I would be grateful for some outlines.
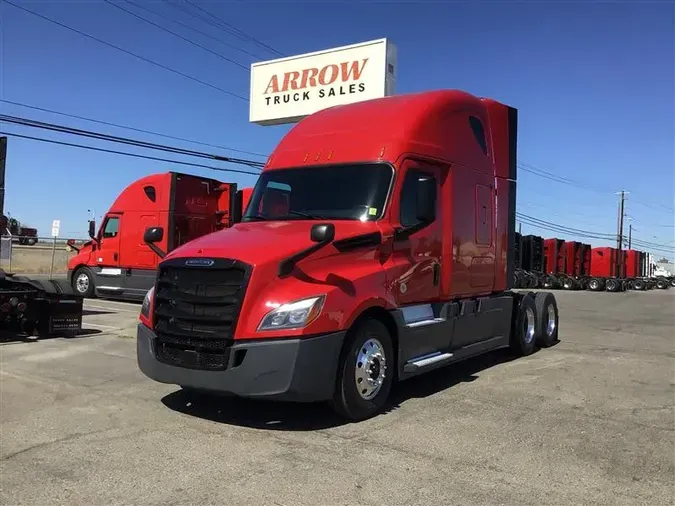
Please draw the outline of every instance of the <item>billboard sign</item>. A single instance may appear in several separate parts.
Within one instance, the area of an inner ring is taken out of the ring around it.
[[[252,64],[250,92],[250,122],[262,125],[276,125],[296,122],[315,112],[329,107],[389,96],[395,93],[396,61],[396,47],[385,38],[371,41],[310,53]]]

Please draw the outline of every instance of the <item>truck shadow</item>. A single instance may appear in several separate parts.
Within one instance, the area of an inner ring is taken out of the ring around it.
[[[83,309],[82,314],[84,316],[102,315],[115,313],[115,311],[111,310],[105,310]]]
[[[287,431],[311,431],[337,427],[349,423],[336,415],[326,403],[315,403],[305,404],[244,399],[233,397],[226,397],[184,390],[178,390],[163,397],[161,401],[168,408],[180,413],[215,422],[250,428]],[[410,399],[423,398],[436,394],[461,383],[472,382],[479,379],[478,373],[495,366],[509,362],[515,358],[506,350],[498,350],[408,380],[394,386],[388,403],[382,416],[397,409]]]
[[[42,341],[57,339],[75,339],[88,337],[102,333],[102,330],[96,329],[83,329],[74,334],[70,335],[58,334],[39,336],[29,339],[27,335],[19,332],[8,331],[3,329],[4,330],[0,330],[0,346],[13,344],[28,343],[34,343]]]

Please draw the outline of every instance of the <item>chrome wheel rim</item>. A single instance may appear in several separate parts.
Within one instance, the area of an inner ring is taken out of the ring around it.
[[[535,316],[534,312],[531,308],[527,308],[525,312],[524,333],[524,339],[526,344],[530,344],[534,338],[535,330]]]
[[[89,279],[87,275],[83,273],[82,273],[77,277],[76,282],[76,287],[78,291],[78,292],[83,293],[87,291],[89,287]]]
[[[548,318],[546,331],[548,336],[552,336],[556,328],[556,318],[555,309],[553,304],[549,304],[547,308],[547,316]]]
[[[369,338],[362,346],[358,353],[355,368],[355,378],[357,391],[362,399],[367,400],[373,399],[379,392],[384,382],[387,367],[384,349],[380,341],[374,338]]]

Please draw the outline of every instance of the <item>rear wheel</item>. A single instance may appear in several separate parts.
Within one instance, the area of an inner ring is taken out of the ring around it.
[[[645,290],[646,286],[644,281],[642,280],[637,279],[632,282],[632,288],[637,291],[640,291]]]
[[[343,417],[355,421],[367,419],[377,414],[384,406],[390,393],[395,370],[394,351],[391,337],[385,325],[376,319],[366,319],[359,323],[349,333],[342,352],[338,372],[336,388],[332,404],[334,410]]]
[[[565,277],[562,284],[565,290],[573,290],[576,288],[576,284],[574,279],[569,277]]]
[[[535,297],[536,315],[538,327],[536,331],[538,342],[542,347],[549,347],[558,342],[558,329],[559,317],[556,299],[552,293],[548,292],[538,292]]]
[[[620,287],[620,285],[618,281],[613,279],[608,279],[606,282],[606,291],[611,292],[615,292],[619,291]]]
[[[537,318],[537,312],[534,298],[531,294],[526,294],[521,298],[515,313],[511,331],[510,347],[512,352],[519,356],[524,356],[529,355],[534,352],[536,342],[538,325]]]
[[[656,287],[659,289],[666,289],[669,287],[669,283],[664,279],[658,279],[656,282]]]

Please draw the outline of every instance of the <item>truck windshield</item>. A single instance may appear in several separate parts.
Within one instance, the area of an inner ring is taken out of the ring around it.
[[[384,164],[361,164],[356,165],[326,166],[272,170],[262,173],[255,187],[242,221],[281,220],[349,220],[372,221],[381,217],[393,174],[391,166]]]

